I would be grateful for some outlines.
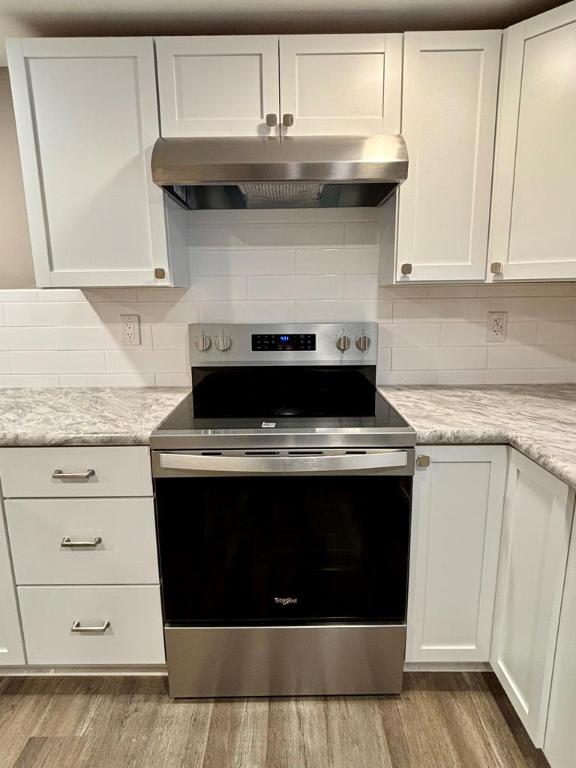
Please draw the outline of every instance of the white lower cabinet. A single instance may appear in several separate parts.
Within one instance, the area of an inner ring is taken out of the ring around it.
[[[0,498],[0,666],[13,665],[20,665],[25,663],[25,659],[16,594],[12,573],[8,541],[2,510],[2,504]]]
[[[506,471],[506,448],[502,446],[473,446],[427,447],[423,446],[416,451],[422,465],[422,457],[429,457],[430,465],[417,468],[415,477],[410,566],[410,588],[408,616],[407,662],[480,662],[489,660],[493,610]]]
[[[558,635],[544,747],[544,752],[552,768],[573,768],[576,757],[576,528],[573,524],[573,529],[564,589],[559,631]]]
[[[29,663],[41,665],[143,665],[165,663],[159,586],[129,586],[19,587],[18,592]]]
[[[518,452],[511,450],[503,522],[491,661],[492,667],[536,747],[543,746],[559,620],[573,512],[574,494],[567,485]]]

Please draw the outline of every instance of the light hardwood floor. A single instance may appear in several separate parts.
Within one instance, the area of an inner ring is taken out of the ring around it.
[[[258,768],[541,768],[548,764],[529,741],[492,675],[476,673],[410,673],[405,676],[405,692],[399,697],[376,697],[173,701],[167,695],[164,677],[114,678],[0,678],[0,768]]]

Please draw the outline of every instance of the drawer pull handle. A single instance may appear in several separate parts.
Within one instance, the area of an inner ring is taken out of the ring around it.
[[[94,548],[103,542],[100,536],[95,537],[91,540],[81,541],[76,541],[72,540],[70,536],[65,536],[61,542],[61,548],[78,548],[83,549]]]
[[[82,626],[79,621],[74,621],[71,628],[71,633],[97,634],[101,634],[105,632],[110,628],[111,624],[110,620],[105,620],[101,625],[97,626]]]
[[[59,469],[55,469],[52,475],[52,479],[59,480],[88,480],[96,474],[94,469],[88,469],[84,472],[65,472]]]

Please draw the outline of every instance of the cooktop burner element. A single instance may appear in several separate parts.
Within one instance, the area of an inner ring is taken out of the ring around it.
[[[256,325],[189,325],[190,355],[192,370],[192,392],[169,416],[151,436],[152,449],[214,447],[222,448],[272,446],[296,447],[329,445],[370,447],[415,445],[415,432],[376,390],[377,327],[375,323]]]

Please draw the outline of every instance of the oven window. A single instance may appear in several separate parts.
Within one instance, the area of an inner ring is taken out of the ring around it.
[[[406,616],[407,584],[410,526],[411,477],[356,476],[196,478],[156,479],[157,514],[164,612],[167,623],[200,626],[349,622],[404,623]]]

